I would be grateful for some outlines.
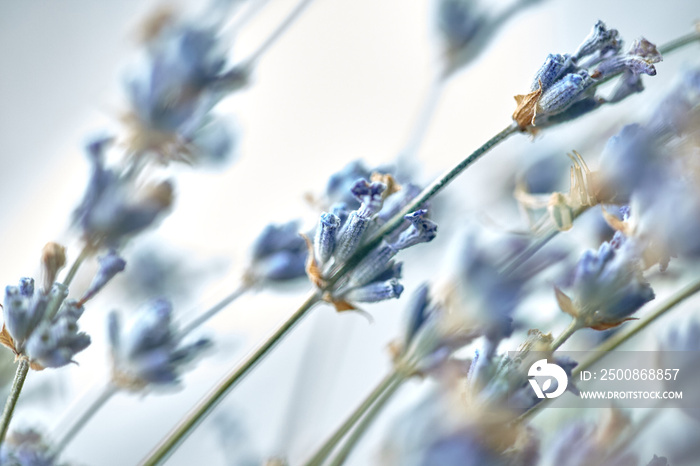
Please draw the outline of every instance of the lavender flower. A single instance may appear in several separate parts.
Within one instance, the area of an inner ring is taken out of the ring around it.
[[[126,90],[130,105],[130,111],[125,120],[130,131],[128,143],[132,152],[139,155],[151,153],[157,155],[161,161],[180,160],[191,162],[204,157],[219,159],[232,147],[232,135],[210,115],[210,110],[225,96],[247,84],[247,71],[227,66],[225,50],[218,38],[221,19],[215,24],[202,26],[180,20],[170,11],[160,11],[149,23],[144,38],[145,45],[142,56],[130,69],[126,81]]]
[[[49,294],[34,290],[34,280],[30,278],[22,278],[18,287],[10,286],[6,287],[3,310],[4,324],[0,341],[14,352],[16,356],[26,358],[30,361],[31,367],[37,370],[62,367],[72,362],[75,355],[90,346],[90,336],[78,330],[77,322],[83,312],[83,306],[72,300],[65,300],[67,289],[57,283]],[[60,306],[58,312],[52,316],[52,310]]]
[[[391,175],[381,175],[372,178],[383,178],[385,182],[375,181],[371,183],[363,179],[355,181],[350,190],[359,204],[358,208],[349,213],[345,219],[344,207],[338,205],[334,213],[323,212],[315,238],[316,242],[315,246],[307,239],[311,256],[307,262],[306,270],[313,283],[320,287],[324,287],[324,271],[343,264],[360,246],[368,236],[367,232],[378,228],[377,220],[383,209],[385,200],[400,191]],[[348,280],[342,283],[340,288],[327,295],[326,299],[334,304],[339,311],[354,309],[352,302],[375,302],[400,297],[404,287],[398,281],[401,277],[401,266],[392,259],[399,251],[421,243],[432,241],[436,235],[437,227],[433,222],[425,218],[427,210],[420,210],[404,216],[409,225],[397,234],[385,239],[382,244],[366,255],[350,274]]]
[[[644,304],[654,298],[654,292],[642,276],[640,265],[641,256],[636,243],[617,232],[611,243],[603,243],[597,252],[589,250],[582,255],[575,270],[572,299],[557,289],[557,298],[563,311],[571,315],[580,327],[590,327],[600,331],[619,325],[625,321]]]
[[[117,255],[116,251],[111,250],[107,255],[98,258],[99,264],[99,269],[88,289],[81,300],[84,303],[90,299],[96,294],[118,273],[123,271],[126,265],[126,261]]]
[[[607,102],[617,102],[644,88],[638,78],[640,74],[656,75],[654,64],[662,60],[653,44],[644,39],[637,40],[625,55],[620,52],[622,43],[616,30],[607,28],[602,21],[598,21],[591,32],[572,55],[549,54],[545,62],[537,72],[529,94],[515,96],[517,107],[512,117],[523,131],[536,132],[539,128],[576,118],[590,112],[607,101],[595,96],[596,85],[605,80],[623,72],[622,82]]]
[[[64,465],[68,463],[59,463],[49,446],[38,432],[30,430],[12,432],[0,449],[0,464],[8,466],[55,466]]]
[[[612,449],[616,438],[623,426],[616,425],[609,430],[602,426],[595,426],[585,423],[577,422],[565,427],[556,438],[552,450],[551,464],[563,466],[585,466],[589,465],[614,466],[636,466],[638,462],[636,455],[628,452],[615,453]],[[616,420],[620,415],[614,415],[610,423],[618,422],[627,424],[627,420]],[[613,435],[604,436],[598,435],[600,430]]]
[[[108,323],[109,337],[113,362],[113,381],[123,389],[135,391],[141,390],[150,385],[173,385],[178,383],[184,365],[191,361],[210,345],[209,339],[201,339],[188,344],[182,344],[181,338],[173,327],[172,318],[172,307],[169,301],[159,299],[150,303],[131,316],[123,326],[118,314],[113,311],[109,316]]]
[[[81,229],[85,240],[91,245],[98,247],[116,248],[123,244],[128,238],[146,229],[167,212],[173,202],[173,188],[169,181],[151,183],[137,190],[131,173],[120,174],[105,167],[105,153],[112,140],[101,136],[88,144],[87,150],[92,166],[92,173],[82,201],[74,213],[74,221]]]
[[[437,0],[437,11],[436,15],[437,27],[441,37],[445,63],[442,72],[445,78],[472,61],[483,51],[502,25],[522,10],[537,3],[542,0],[515,0],[500,11],[494,12],[489,12],[485,5],[473,0]]]
[[[423,374],[433,371],[446,362],[455,351],[464,346],[480,335],[479,329],[457,326],[453,326],[449,319],[446,319],[445,309],[438,303],[431,300],[429,296],[429,288],[427,284],[423,284],[414,293],[405,310],[403,329],[398,339],[390,345],[395,362],[399,362],[417,373]]]
[[[271,224],[265,227],[252,246],[251,263],[247,274],[251,280],[264,279],[264,280],[281,281],[296,279],[305,275],[305,265],[308,254],[304,239],[299,235],[299,222],[293,221],[283,224]]]

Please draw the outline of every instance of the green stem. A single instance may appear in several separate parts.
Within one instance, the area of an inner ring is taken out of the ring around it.
[[[572,319],[569,325],[564,331],[563,333],[558,336],[552,344],[551,351],[555,351],[570,337],[581,327],[576,319]]]
[[[700,41],[700,30],[692,33],[682,36],[663,45],[658,48],[658,52],[663,55],[667,54],[692,43]]]
[[[572,372],[571,378],[574,379],[579,376],[582,371],[586,370],[603,358],[605,355],[614,350],[644,329],[657,319],[686,299],[700,291],[700,279],[685,288],[677,292],[657,307],[635,325],[612,336],[595,348],[592,356],[577,366]],[[521,415],[518,419],[518,422],[532,416],[540,410],[551,400],[546,398]]]
[[[390,385],[387,388],[371,407],[370,409],[350,435],[330,464],[330,466],[341,466],[347,459],[356,445],[380,413],[386,404],[392,397],[406,379],[403,377],[399,377]]]
[[[89,255],[90,250],[88,246],[84,246],[79,255],[73,263],[66,276],[62,283],[68,288],[75,277],[80,267],[83,262]]]
[[[334,432],[317,451],[311,459],[304,464],[307,466],[321,466],[326,459],[333,451],[337,445],[381,396],[388,389],[401,377],[398,372],[394,371],[387,375],[350,415]]]
[[[289,14],[278,26],[273,32],[250,57],[246,59],[242,67],[248,70],[252,69],[264,53],[276,42],[301,14],[313,0],[301,0]]]
[[[231,389],[261,361],[281,340],[291,329],[295,327],[312,307],[321,300],[318,292],[312,292],[302,306],[286,321],[248,357],[221,380],[210,393],[205,396],[185,417],[148,455],[141,464],[145,466],[152,466],[165,461],[170,454],[186,437],[215,407]]]
[[[13,382],[10,393],[7,399],[0,421],[0,446],[4,442],[9,426],[11,420],[24,383],[29,370],[29,361],[23,357],[19,362]]]
[[[183,337],[203,324],[219,312],[225,308],[244,294],[251,289],[252,284],[244,280],[235,290],[208,310],[202,313],[189,323],[182,327],[179,333],[181,339]]]
[[[98,411],[111,399],[113,395],[117,393],[119,389],[116,385],[109,382],[82,414],[72,423],[60,439],[54,443],[53,452],[57,457],[73,439],[77,433],[81,430]]]

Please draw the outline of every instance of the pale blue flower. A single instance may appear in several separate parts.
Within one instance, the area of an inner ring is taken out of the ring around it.
[[[109,337],[113,362],[113,374],[114,382],[126,389],[139,390],[151,385],[174,385],[178,383],[186,364],[192,361],[206,348],[212,343],[207,339],[202,338],[189,343],[183,343],[172,321],[172,306],[168,300],[158,299],[143,307],[135,313],[123,324],[118,314],[113,311],[109,316],[108,323]]]

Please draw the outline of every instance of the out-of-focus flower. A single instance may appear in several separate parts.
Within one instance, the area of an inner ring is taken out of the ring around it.
[[[659,456],[655,455],[654,456],[647,466],[669,466],[669,464],[667,458],[662,456],[663,457],[657,457]]]
[[[119,256],[115,251],[111,251],[106,255],[98,258],[99,264],[99,268],[97,273],[80,302],[84,303],[93,297],[118,273],[124,271],[127,262]]]
[[[427,284],[422,284],[412,296],[404,312],[404,325],[398,339],[389,346],[395,362],[403,366],[402,369],[424,374],[435,369],[449,359],[453,352],[469,343],[481,334],[480,330],[472,327],[455,327],[450,324],[454,322],[445,319],[445,311],[443,307],[429,296],[429,288]]]
[[[700,381],[700,361],[698,357],[700,350],[700,321],[695,317],[683,319],[677,323],[664,335],[659,339],[659,347],[657,367],[661,369],[672,367],[679,369],[677,381],[668,382],[667,388],[684,392],[684,399],[676,405],[687,415],[700,422],[700,396],[695,389]]]
[[[59,463],[49,446],[38,432],[31,430],[24,431],[15,431],[10,433],[0,449],[0,463],[4,466],[54,466],[67,465],[68,463]]]
[[[437,27],[442,40],[443,66],[443,76],[448,76],[472,61],[483,51],[502,25],[522,10],[539,2],[542,0],[515,0],[500,11],[495,12],[489,11],[484,2],[472,0],[437,0],[437,10],[436,15]]]
[[[149,386],[176,385],[186,364],[190,362],[212,343],[207,339],[200,339],[188,344],[183,344],[172,322],[172,306],[167,300],[159,299],[148,304],[135,313],[122,325],[118,313],[113,312],[109,315],[108,326],[113,366],[113,382],[122,389],[134,391],[142,390]]]
[[[597,252],[590,250],[584,252],[576,267],[571,298],[556,288],[557,300],[562,310],[572,316],[579,327],[589,327],[598,330],[603,330],[620,325],[624,322],[643,305],[654,298],[654,293],[650,286],[643,278],[641,270],[641,252],[635,242],[618,232],[610,243],[603,243]]]
[[[214,24],[197,24],[180,19],[171,11],[161,10],[149,20],[143,35],[144,46],[140,57],[129,70],[126,80],[126,90],[131,109],[124,119],[129,131],[127,142],[130,153],[137,155],[156,155],[163,163],[173,160],[192,162],[208,158],[216,160],[224,158],[233,145],[233,134],[211,114],[211,110],[222,98],[247,84],[248,71],[227,65],[226,51],[219,39],[220,20]]]
[[[294,221],[283,224],[271,224],[265,227],[252,245],[251,257],[246,279],[253,281],[261,280],[282,281],[291,280],[305,276],[305,266],[308,255],[306,244],[299,231],[299,222]]]
[[[89,346],[90,338],[87,334],[78,331],[77,322],[83,312],[83,307],[75,300],[65,300],[68,293],[67,287],[56,283],[49,294],[34,288],[34,280],[30,278],[22,278],[18,286],[7,286],[5,292],[3,312],[4,324],[0,338],[0,342],[12,350],[18,358],[26,358],[33,369],[56,368],[64,366],[72,362],[75,355]]]
[[[610,466],[638,466],[638,459],[634,453],[623,451],[615,451],[617,439],[629,428],[630,422],[628,416],[613,407],[606,421],[598,425],[594,425],[581,422],[576,422],[567,426],[557,435],[549,452],[550,457],[548,464],[555,464],[559,466],[587,466],[591,465]]]
[[[307,273],[314,284],[321,288],[325,287],[325,274],[333,268],[342,265],[361,245],[374,229],[378,228],[377,219],[383,208],[385,199],[401,191],[391,175],[376,175],[371,178],[384,180],[369,182],[363,179],[356,181],[351,188],[351,192],[359,203],[359,207],[346,215],[343,207],[334,208],[332,212],[323,212],[315,238],[317,242],[315,248],[310,239],[305,237],[310,254],[306,268]],[[376,302],[399,297],[403,291],[403,287],[398,281],[401,276],[401,268],[393,259],[399,251],[421,243],[432,241],[436,235],[437,225],[426,218],[427,210],[421,209],[405,216],[406,225],[393,235],[384,239],[380,245],[364,257],[348,276],[339,288],[326,294],[325,299],[334,304],[338,311],[356,309],[352,302]]]
[[[591,32],[573,54],[550,54],[536,75],[528,94],[515,96],[517,107],[512,117],[521,130],[534,133],[543,127],[576,118],[595,109],[607,101],[595,96],[596,84],[623,72],[622,84],[615,91],[609,102],[616,102],[644,88],[637,79],[640,74],[656,75],[654,64],[662,60],[653,44],[643,39],[636,41],[628,53],[620,53],[622,42],[616,30],[607,28],[602,21],[597,21]]]
[[[92,166],[92,173],[82,201],[74,213],[74,221],[82,231],[85,241],[93,247],[117,248],[130,237],[146,229],[167,212],[173,201],[173,187],[169,181],[154,182],[139,186],[131,173],[120,174],[105,166],[105,153],[112,139],[101,136],[88,143],[87,150]]]
[[[455,270],[448,284],[446,303],[449,311],[446,319],[454,321],[454,327],[470,327],[478,329],[484,334],[492,346],[493,352],[501,340],[510,336],[513,330],[512,316],[521,300],[527,276],[519,272],[509,274],[502,271],[502,265],[510,256],[509,245],[499,240],[487,244],[473,233],[467,233],[459,245],[454,264]]]

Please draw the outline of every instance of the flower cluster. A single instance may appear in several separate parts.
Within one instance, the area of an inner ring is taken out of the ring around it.
[[[382,213],[385,200],[401,189],[390,175],[381,175],[373,178],[384,180],[369,182],[363,179],[357,180],[350,190],[360,207],[349,212],[345,204],[337,204],[328,212],[322,213],[313,243],[306,237],[310,254],[307,263],[307,273],[314,284],[324,290],[327,272],[345,263],[361,245],[371,232],[377,228],[400,207],[396,204]],[[334,304],[338,311],[355,309],[354,302],[376,302],[399,297],[403,291],[403,287],[399,282],[401,275],[401,263],[394,262],[394,258],[399,251],[421,243],[433,241],[437,232],[437,225],[426,218],[427,210],[420,209],[405,216],[406,225],[402,230],[387,238],[358,264],[339,287],[326,293],[325,299]]]
[[[246,273],[246,279],[253,281],[262,280],[280,281],[296,279],[305,276],[305,266],[308,255],[306,244],[304,240],[299,234],[299,222],[294,221],[283,224],[271,224],[265,227],[255,241],[251,248],[251,256],[250,265]]]
[[[555,289],[558,302],[562,310],[573,317],[578,327],[588,327],[598,330],[603,330],[617,326],[628,320],[632,319],[631,315],[643,305],[654,298],[654,293],[651,287],[643,278],[641,268],[641,257],[639,249],[635,242],[618,232],[611,242],[604,242],[597,251],[588,250],[583,253],[576,267],[572,288],[573,293],[571,298],[556,287]]]
[[[59,463],[50,447],[38,432],[31,430],[24,431],[15,431],[10,434],[5,442],[0,449],[0,464],[8,466],[56,466],[65,465],[68,463]]]
[[[127,171],[121,173],[105,166],[106,151],[113,140],[108,137],[99,137],[88,143],[87,150],[92,166],[92,171],[85,194],[74,214],[74,220],[81,230],[86,243],[95,248],[101,247],[116,248],[120,246],[130,237],[146,229],[169,210],[173,200],[173,188],[170,181],[156,182],[137,187],[134,173]]]
[[[515,96],[517,107],[512,117],[521,130],[535,132],[543,127],[576,118],[595,109],[606,102],[615,103],[643,89],[640,76],[644,74],[652,76],[657,73],[653,64],[662,60],[654,44],[642,38],[634,42],[627,53],[621,53],[623,44],[617,30],[607,28],[603,21],[599,21],[573,54],[549,54],[533,80],[529,94]],[[623,75],[619,84],[607,101],[594,95],[597,85],[620,74]]]
[[[0,342],[12,350],[18,358],[26,358],[35,370],[61,367],[73,362],[73,357],[90,345],[90,337],[83,332],[79,332],[77,321],[81,316],[84,309],[77,301],[65,299],[69,290],[57,282],[49,293],[34,288],[34,280],[30,278],[22,278],[18,286],[7,286],[5,292],[3,312],[4,324],[0,338]]]
[[[144,46],[141,58],[130,68],[126,81],[126,90],[130,105],[130,110],[124,120],[129,130],[127,145],[133,155],[156,155],[160,161],[179,160],[193,162],[202,159],[221,160],[231,151],[233,144],[232,136],[225,124],[211,114],[210,110],[224,97],[247,84],[247,71],[227,65],[226,52],[218,37],[223,15],[205,25],[187,22],[179,19],[171,10],[159,10],[145,25],[143,34]]]
[[[183,335],[178,334],[172,323],[172,304],[162,298],[150,303],[135,313],[123,324],[117,312],[113,312],[109,315],[108,326],[113,368],[113,382],[122,389],[134,391],[142,390],[150,385],[170,385],[177,384],[184,365],[191,361],[212,343],[208,339],[203,338],[188,344],[182,344]]]

